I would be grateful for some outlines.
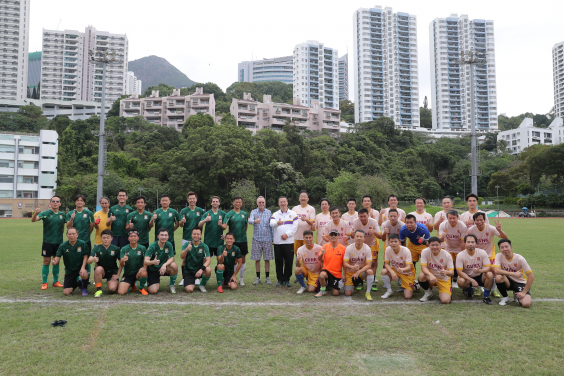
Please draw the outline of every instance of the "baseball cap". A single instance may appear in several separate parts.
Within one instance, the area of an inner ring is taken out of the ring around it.
[[[334,229],[332,229],[329,231],[329,235],[339,235],[339,234],[338,230]]]

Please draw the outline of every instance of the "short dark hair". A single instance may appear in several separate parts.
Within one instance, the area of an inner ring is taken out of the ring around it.
[[[109,229],[106,229],[101,232],[101,236],[106,235],[108,235],[113,236],[113,232]]]
[[[388,215],[392,212],[394,212],[398,214],[399,216],[399,213],[397,209],[391,208],[388,210]]]
[[[447,211],[447,218],[448,216],[449,215],[453,215],[457,217],[459,217],[459,215],[458,211],[454,209],[451,209]]]
[[[288,201],[287,197],[285,196],[279,196],[277,202],[279,202],[281,198],[282,200],[283,198],[287,200]]]
[[[329,211],[330,213],[335,210],[339,210],[339,207],[337,206],[331,206],[329,209]]]
[[[158,228],[157,235],[159,235],[163,232],[165,232],[170,235],[169,230],[165,228],[160,228],[159,230]]]
[[[448,199],[452,202],[453,202],[452,198],[450,196],[446,195],[447,196],[444,196],[442,200],[447,199]]]
[[[417,217],[416,219],[415,215],[411,214],[407,214],[405,218],[406,222],[407,222],[408,219],[413,219],[416,223],[417,221]]]
[[[60,202],[61,201],[61,197],[57,195],[55,195],[51,197],[50,201],[52,201],[52,199],[56,197],[57,199],[58,197]]]
[[[86,199],[84,195],[78,195],[76,196],[74,201],[77,201],[80,197],[85,203],[86,201]]]
[[[136,228],[131,228],[128,232],[128,236],[132,234],[136,234],[139,235],[139,230]]]
[[[309,199],[309,195],[307,191],[305,190],[301,190],[300,192],[300,196],[303,192],[304,193],[308,196]]]
[[[330,207],[331,205],[330,201],[326,198],[322,198],[320,201],[320,207],[321,205],[325,200],[327,202]]]
[[[78,235],[78,230],[74,227],[70,226],[72,227],[68,227],[67,229],[67,233],[71,230],[75,230],[77,233]]]
[[[466,201],[470,200],[468,199],[472,197],[476,198],[477,202],[479,200],[478,196],[476,194],[472,193],[468,194],[466,197]]]
[[[165,193],[166,194],[162,194],[160,198],[162,199],[163,198],[169,198],[170,200],[170,195]]]
[[[146,203],[146,197],[141,195],[142,196],[139,196],[135,198],[135,202],[136,202],[141,199],[143,199],[144,203]]]
[[[119,193],[124,192],[127,197],[127,191],[124,189],[120,189],[118,192],[118,196],[119,194]]]
[[[372,197],[369,195],[365,195],[362,197],[362,201],[364,201],[365,198],[369,198],[370,200],[371,201],[372,201]]]
[[[436,242],[441,243],[440,239],[437,237],[431,237],[428,241],[429,246],[432,242]]]
[[[509,243],[510,247],[512,245],[511,241],[508,239],[500,239],[498,242],[498,246],[499,248],[501,244],[505,243]]]
[[[236,196],[233,198],[233,202],[239,199],[242,201],[243,201],[243,198],[240,196]]]
[[[189,193],[188,191],[187,197],[188,199],[188,197],[193,195],[197,197],[195,198],[198,198],[198,196],[195,192],[191,191]]]
[[[197,226],[193,228],[192,231],[193,232],[195,230],[201,231],[199,232],[202,233],[202,229],[199,227]]]
[[[313,236],[313,231],[309,230],[305,230],[303,234],[304,238],[306,235],[310,235]]]
[[[426,199],[424,197],[418,196],[420,197],[416,197],[414,200],[414,202],[415,204],[417,200],[422,200],[426,206]]]
[[[485,221],[486,217],[486,214],[483,212],[479,211],[475,213],[474,213],[473,217],[474,221],[480,216],[482,216]]]
[[[212,196],[210,200],[210,202],[214,200],[212,199],[217,199],[221,204],[221,200],[219,196]]]
[[[229,232],[225,234],[225,237],[230,236],[231,236],[235,239],[234,233],[233,232]]]
[[[476,243],[478,243],[478,241],[477,236],[476,236],[473,234],[469,234],[465,236],[464,239],[465,244],[467,240],[467,238],[472,237],[473,237]]]
[[[389,199],[393,197],[397,199],[397,196],[393,194],[388,197],[388,201],[391,200]]]
[[[352,201],[355,202],[356,205],[356,199],[352,197],[349,197],[347,200],[347,205],[348,203],[348,202]]]
[[[400,240],[400,238],[398,234],[390,234],[388,238],[388,240],[396,239]]]
[[[355,236],[357,232],[361,232],[364,236],[366,234],[365,231],[361,230],[362,229],[359,229],[355,230]]]
[[[368,215],[369,213],[367,209],[365,208],[363,208],[358,211],[358,215],[362,214],[366,214]]]

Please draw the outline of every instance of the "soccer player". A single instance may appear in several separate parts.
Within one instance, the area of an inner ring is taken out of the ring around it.
[[[399,218],[398,216],[399,221],[404,222],[405,220],[406,214],[404,210],[397,207],[398,203],[398,201],[397,196],[393,195],[390,195],[388,199],[389,208],[385,208],[381,207],[379,222],[380,227],[384,221],[389,220],[389,210],[394,209],[395,209],[398,214]]]
[[[88,245],[89,249],[92,249],[92,245],[91,243],[90,236],[95,225],[95,221],[93,213],[89,210],[84,208],[85,202],[85,196],[79,194],[75,199],[75,209],[71,211],[66,214],[66,218],[67,228],[72,227],[76,228],[79,234],[78,239],[85,241]],[[87,269],[88,273],[90,271],[88,267]]]
[[[468,235],[464,238],[465,250],[458,254],[456,262],[456,267],[458,274],[458,286],[463,289],[464,295],[469,299],[473,299],[474,289],[480,286],[484,287],[483,302],[489,305],[493,304],[489,296],[492,288],[494,277],[492,270],[492,266],[485,250],[476,248],[477,238],[475,235]]]
[[[222,238],[223,232],[227,227],[227,225],[223,223],[226,213],[219,209],[220,199],[217,195],[211,198],[211,209],[204,213],[197,226],[201,228],[205,225],[204,236],[204,242],[209,248],[211,256],[217,255],[218,247],[224,244],[223,237]]]
[[[433,287],[438,285],[439,291],[439,298],[442,304],[450,304],[452,293],[451,278],[454,274],[454,266],[452,257],[446,250],[442,249],[439,237],[431,237],[428,242],[429,246],[422,251],[421,258],[421,272],[418,278],[419,283],[425,292],[424,296],[419,300],[422,302],[428,301],[433,295]]]
[[[306,290],[306,281],[307,283],[307,291],[314,293],[316,291],[319,274],[321,270],[322,264],[318,257],[322,247],[319,245],[314,243],[314,236],[312,230],[306,230],[303,235],[305,244],[298,249],[296,257],[296,264],[295,275],[301,287],[296,293],[301,294]]]
[[[197,227],[200,220],[204,214],[204,210],[201,208],[196,206],[198,198],[197,194],[191,191],[187,194],[187,198],[188,206],[182,209],[179,214],[180,218],[179,225],[183,228],[183,232],[182,245],[191,241],[192,232],[193,228]]]
[[[348,239],[350,239],[352,231],[351,225],[347,221],[340,219],[340,212],[338,206],[332,206],[330,209],[331,221],[325,225],[322,231],[322,238],[327,242],[331,241],[328,234],[330,230],[335,229],[339,232],[339,237],[338,242],[346,247],[348,244]]]
[[[327,287],[332,290],[333,296],[338,296],[340,291],[339,283],[342,278],[342,272],[345,253],[346,249],[344,245],[338,242],[339,236],[339,232],[335,229],[331,229],[328,234],[330,241],[322,247],[321,251],[318,257],[319,261],[323,261],[323,267],[318,277],[320,284],[320,291],[314,296],[317,297],[325,296]]]
[[[105,197],[101,197],[100,202],[101,210],[97,211],[94,215],[95,220],[94,227],[96,230],[95,236],[95,240],[94,244],[98,245],[102,244],[101,237],[101,232],[107,229],[111,229],[111,224],[108,220],[110,216],[110,203],[109,198]]]
[[[182,247],[181,258],[185,260],[182,267],[182,271],[184,283],[184,289],[188,294],[194,291],[196,279],[201,279],[199,286],[200,292],[206,292],[205,286],[211,276],[211,271],[210,267],[211,261],[211,257],[208,246],[205,243],[201,242],[202,230],[198,227],[194,227],[191,236],[192,240],[188,243],[184,243]]]
[[[370,195],[364,195],[362,199],[362,204],[364,208],[368,210],[369,216],[369,217],[374,219],[379,222],[380,220],[380,214],[377,210],[373,209],[372,208],[372,199]]]
[[[534,276],[532,271],[524,257],[512,252],[512,245],[510,239],[500,239],[498,242],[500,253],[496,255],[494,267],[495,279],[499,290],[503,297],[499,303],[502,306],[506,305],[509,300],[507,290],[514,290],[514,300],[518,301],[523,308],[528,308],[532,305],[530,290],[534,280]]]
[[[299,199],[300,204],[292,208],[292,211],[296,213],[298,217],[298,228],[294,236],[294,254],[296,254],[298,249],[304,245],[304,239],[303,235],[304,231],[308,230],[312,230],[316,217],[315,208],[308,204],[309,200],[309,194],[303,190],[300,192]]]
[[[237,241],[233,244],[240,249],[242,257],[242,265],[240,271],[239,285],[244,286],[244,277],[246,269],[246,256],[248,253],[247,230],[248,224],[248,214],[241,210],[243,203],[242,197],[238,196],[233,198],[233,209],[225,215],[225,224],[227,224],[229,228],[229,232],[233,233],[236,240]]]
[[[454,263],[456,266],[457,256],[464,248],[465,250],[464,238],[467,234],[467,227],[463,222],[459,220],[459,216],[458,211],[452,209],[447,212],[447,221],[442,223],[439,228],[439,239],[444,242],[446,251],[450,253]],[[456,288],[459,287],[457,283],[458,274],[456,268],[452,281],[452,288]]]
[[[137,210],[132,212],[128,214],[127,219],[127,223],[126,228],[128,232],[133,228],[137,229],[139,237],[138,243],[146,249],[149,247],[149,232],[153,226],[153,222],[150,218],[153,216],[150,212],[145,210],[146,204],[146,200],[145,196],[138,196],[135,200]]]
[[[121,263],[118,268],[118,261],[120,257],[120,248],[111,244],[112,238],[112,231],[106,228],[101,235],[102,239],[102,245],[96,245],[92,250],[88,259],[88,264],[95,262],[97,266],[94,270],[94,277],[96,289],[95,298],[98,298],[102,296],[102,280],[106,278],[108,290],[111,292],[115,292],[118,288],[119,278],[122,270]]]
[[[109,216],[106,222],[106,226],[111,228],[113,235],[112,244],[121,248],[128,244],[128,236],[126,228],[127,222],[127,217],[134,209],[127,205],[126,204],[128,197],[126,190],[119,190],[117,196],[118,204],[111,207],[109,211]]]
[[[383,223],[381,229],[382,235],[382,239],[385,243],[385,247],[389,246],[388,242],[388,238],[391,234],[395,234],[399,236],[400,230],[406,224],[403,222],[398,220],[398,211],[395,209],[390,209],[388,212],[388,220]]]
[[[430,234],[434,230],[433,223],[433,216],[425,211],[426,202],[425,198],[421,197],[417,197],[414,201],[417,210],[408,214],[415,216],[417,222],[426,226]]]
[[[158,240],[150,245],[145,254],[144,264],[147,268],[148,278],[148,292],[151,294],[155,294],[159,291],[160,283],[160,277],[166,275],[170,276],[170,291],[174,294],[176,293],[175,282],[178,272],[178,268],[174,260],[175,253],[172,244],[168,241],[169,235],[168,230],[164,228],[160,228],[157,232]]]
[[[271,215],[270,224],[273,230],[273,237],[276,271],[278,281],[276,286],[280,286],[284,284],[288,287],[291,287],[290,280],[293,268],[294,246],[294,236],[298,227],[298,218],[296,213],[288,209],[288,201],[286,197],[282,196],[278,198],[279,210]]]
[[[381,272],[383,283],[387,290],[385,294],[380,297],[385,299],[392,295],[393,291],[391,287],[391,280],[395,282],[400,280],[405,299],[412,299],[413,291],[415,280],[415,269],[411,258],[412,252],[407,248],[401,245],[400,238],[397,234],[390,234],[388,241],[389,245],[386,249],[384,255],[384,268]]]
[[[56,252],[56,256],[53,260],[53,265],[59,265],[61,257],[63,258],[65,269],[64,285],[63,290],[64,295],[70,295],[79,285],[82,291],[82,296],[87,296],[88,294],[87,288],[89,283],[88,274],[85,267],[88,259],[89,252],[88,245],[83,241],[78,239],[78,231],[72,227],[67,229],[67,236],[68,240],[61,244],[59,246]],[[77,280],[80,275],[81,281]]]
[[[374,272],[371,268],[372,264],[372,250],[365,242],[364,230],[358,229],[354,233],[354,237],[355,243],[350,245],[346,248],[343,262],[343,266],[346,272],[345,275],[345,283],[344,288],[346,296],[351,296],[355,288],[360,286],[361,281],[366,280],[367,282],[367,288],[365,296],[368,301],[373,301],[370,293],[374,279]],[[369,213],[364,213],[367,217]]]
[[[412,214],[407,214],[405,225],[401,228],[399,236],[401,242],[407,242],[407,248],[411,251],[412,257],[412,261],[414,268],[419,260],[422,250],[427,247],[427,242],[430,238],[430,234],[426,226],[416,222],[416,217]]]
[[[265,268],[266,284],[269,285],[272,283],[269,277],[270,265],[270,260],[274,259],[272,244],[273,236],[273,232],[270,226],[270,219],[272,215],[271,211],[265,208],[266,202],[264,196],[259,196],[257,199],[257,208],[252,211],[247,223],[254,225],[251,254],[251,259],[255,261],[256,278],[252,285],[256,285],[261,282],[260,271],[260,261],[263,257],[265,264]]]
[[[65,220],[65,213],[59,211],[61,200],[59,196],[53,196],[50,201],[50,205],[51,209],[41,212],[39,205],[34,212],[31,219],[32,222],[43,221],[43,234],[42,255],[43,259],[42,274],[42,285],[41,290],[46,290],[48,287],[47,280],[52,257],[55,257],[60,245],[63,243],[63,236]],[[53,263],[52,271],[53,275],[53,287],[64,287],[58,280],[59,274],[59,264]]]
[[[176,210],[169,207],[171,202],[170,196],[167,194],[162,194],[160,200],[161,208],[154,211],[151,222],[153,222],[155,228],[159,229],[166,228],[169,232],[169,241],[172,245],[175,252],[175,243],[174,232],[179,226],[179,220],[180,220],[178,212]],[[159,240],[157,234],[155,234],[155,241]]]
[[[356,199],[352,197],[348,199],[347,204],[348,211],[341,216],[341,220],[342,219],[348,222],[352,228],[354,220],[358,218],[358,213],[356,210]],[[354,243],[354,238],[352,235],[348,240],[349,245]]]
[[[473,224],[474,226],[474,221],[473,217],[475,213],[479,212],[477,207],[478,205],[478,197],[475,193],[471,193],[466,196],[466,201],[468,206],[468,210],[460,215],[460,220],[464,222],[469,229]],[[486,214],[485,221],[488,225],[490,223]]]
[[[330,203],[328,199],[322,198],[320,202],[320,207],[322,212],[316,215],[315,220],[313,231],[317,230],[317,244],[322,246],[327,243],[322,237],[323,227],[331,221],[331,216],[329,211]]]
[[[371,249],[371,268],[372,274],[374,277],[378,266],[379,239],[383,237],[381,230],[376,219],[369,218],[367,208],[363,208],[359,210],[359,217],[353,221],[352,230],[356,243],[356,230],[363,230],[363,241]],[[373,291],[377,291],[377,287],[371,283],[371,287]],[[363,284],[360,280],[358,284]],[[374,282],[378,282],[374,278]]]
[[[149,295],[145,288],[147,281],[147,269],[144,265],[144,261],[146,250],[144,246],[138,244],[139,238],[139,231],[134,228],[129,230],[128,235],[129,245],[128,245],[120,249],[120,266],[123,270],[123,276],[118,287],[118,295],[125,295],[130,290],[135,291],[136,289],[135,283],[139,280],[139,290],[142,295]]]
[[[453,202],[450,196],[446,196],[442,199],[442,203],[443,211],[436,212],[434,219],[434,229],[438,231],[439,231],[439,227],[442,222],[447,221],[447,212],[452,209]]]
[[[240,270],[242,263],[242,255],[240,249],[234,245],[235,241],[235,236],[230,232],[225,235],[225,244],[218,247],[217,265],[215,270],[218,283],[217,291],[221,293],[223,292],[223,286],[229,287],[232,291],[237,289],[237,274]]]

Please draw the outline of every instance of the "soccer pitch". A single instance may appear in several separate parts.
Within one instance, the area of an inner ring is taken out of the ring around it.
[[[501,219],[504,230],[513,242],[514,250],[526,258],[536,278],[532,288],[533,306],[525,310],[516,303],[488,306],[479,299],[464,302],[461,289],[453,289],[453,304],[445,306],[438,303],[437,293],[429,303],[418,302],[423,292],[415,292],[413,301],[405,302],[401,293],[396,293],[384,302],[380,297],[384,291],[380,275],[373,302],[366,302],[363,292],[355,292],[352,298],[326,296],[318,299],[307,293],[297,296],[298,284],[291,288],[268,286],[264,283],[264,266],[261,275],[263,282],[257,286],[251,285],[255,277],[254,262],[247,256],[246,286],[219,295],[214,273],[207,286],[208,293],[195,292],[188,295],[179,286],[175,296],[168,291],[168,277],[161,280],[161,290],[157,296],[143,296],[137,292],[122,296],[108,294],[104,280],[104,295],[99,299],[93,299],[94,286],[86,299],[77,292],[65,298],[61,288],[51,287],[53,275],[49,274],[49,289],[41,291],[41,247],[42,225],[26,219],[0,219],[0,374],[75,375],[79,374],[254,375],[365,375],[372,374],[405,375],[457,374],[468,375],[562,375],[564,356],[562,345],[564,335],[563,242],[559,239],[564,221],[560,219]],[[66,327],[51,327],[50,322],[61,319],[68,320]],[[274,262],[271,262],[271,278],[276,281]],[[182,232],[179,228],[176,233],[179,244]],[[60,280],[65,276],[62,265]],[[378,262],[383,263],[383,251]]]

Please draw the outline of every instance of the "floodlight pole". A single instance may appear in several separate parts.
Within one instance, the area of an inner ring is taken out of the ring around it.
[[[498,185],[496,185],[495,188],[496,188],[496,192],[498,208],[497,215],[499,219],[500,204],[499,206],[499,190],[500,186]]]

